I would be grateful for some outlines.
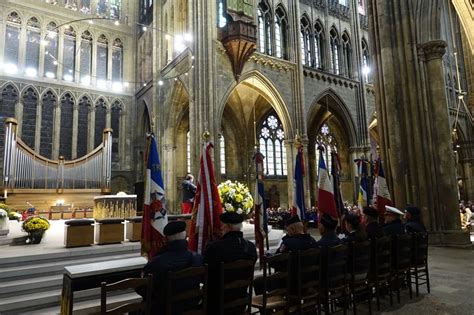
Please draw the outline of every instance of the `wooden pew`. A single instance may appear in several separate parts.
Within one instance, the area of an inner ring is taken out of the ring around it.
[[[147,261],[144,257],[137,257],[135,258],[121,259],[80,265],[68,266],[64,268],[63,283],[61,298],[61,315],[69,315],[73,314],[73,308],[74,292],[100,287],[102,282],[110,283],[129,278],[135,278],[140,277],[143,268]]]

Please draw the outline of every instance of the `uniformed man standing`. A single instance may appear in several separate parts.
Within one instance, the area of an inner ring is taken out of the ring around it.
[[[401,220],[401,216],[403,216],[403,212],[402,212],[398,209],[394,207],[388,206],[386,206],[385,217],[385,223],[383,227],[385,235],[390,236],[394,236],[398,235],[403,234],[405,233],[405,229],[403,224]]]
[[[377,237],[382,237],[384,236],[384,232],[383,228],[379,225],[378,219],[379,217],[377,209],[376,209],[372,207],[364,207],[363,210],[364,219],[366,226],[366,231],[368,239],[379,238]]]
[[[166,237],[167,243],[158,253],[154,258],[145,265],[143,275],[152,274],[153,276],[154,290],[153,313],[164,313],[165,309],[166,285],[168,271],[177,271],[191,267],[203,266],[203,257],[195,253],[188,251],[188,244],[186,240],[186,223],[182,221],[170,221],[164,228],[163,232]],[[191,281],[177,283],[174,288],[176,292],[193,288],[199,288],[200,279],[190,280]],[[179,313],[189,308],[196,306],[199,301],[185,301],[175,310]],[[145,296],[145,292],[141,290],[136,290],[140,295]]]
[[[426,228],[425,227],[421,221],[421,214],[420,209],[414,206],[407,206],[405,209],[405,220],[406,218],[405,231],[408,233],[425,232]]]
[[[224,212],[220,217],[222,232],[222,239],[209,243],[204,253],[204,262],[208,264],[209,275],[208,276],[208,296],[210,300],[208,303],[208,314],[219,314],[219,304],[214,299],[218,296],[223,288],[220,287],[221,282],[220,275],[220,265],[222,262],[226,263],[243,259],[255,262],[257,258],[256,246],[251,242],[244,239],[242,229],[243,217],[235,212]],[[253,267],[252,270],[242,270],[242,272],[235,272],[231,275],[226,275],[226,280],[233,281],[240,279],[247,279],[249,275],[249,271],[253,273]],[[228,296],[224,296],[224,300],[234,300],[240,296],[245,296],[245,291],[233,292]],[[235,314],[244,312],[242,310],[236,310]],[[226,313],[234,313],[230,311]]]
[[[189,173],[186,176],[184,181],[182,182],[183,200],[181,208],[182,208],[182,214],[191,214],[197,187],[193,184],[194,179],[193,175]]]

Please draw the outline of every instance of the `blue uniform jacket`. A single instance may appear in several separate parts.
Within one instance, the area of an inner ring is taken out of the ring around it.
[[[383,227],[385,235],[390,236],[392,237],[398,235],[403,234],[405,233],[405,229],[403,224],[401,220],[399,219],[397,219],[393,221],[384,225]]]
[[[408,233],[426,232],[426,229],[422,222],[418,219],[411,219],[413,220],[409,220],[405,225],[405,231]]]

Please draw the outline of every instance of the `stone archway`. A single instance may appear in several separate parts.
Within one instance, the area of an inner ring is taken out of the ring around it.
[[[288,109],[277,90],[270,81],[258,72],[254,71],[243,75],[239,84],[232,84],[225,96],[224,101],[218,110],[217,130],[224,135],[225,143],[225,158],[226,172],[221,177],[242,181],[252,188],[254,184],[254,168],[252,158],[254,152],[259,130],[263,120],[267,118],[270,114],[275,116],[281,123],[284,134],[284,139],[293,139],[293,130]],[[280,197],[279,202],[281,207],[286,207],[290,204],[292,185],[289,185],[289,179],[292,179],[292,172],[291,147],[284,142],[280,142],[280,155],[283,149],[286,160],[286,165],[287,174],[266,176],[265,183],[265,191],[269,191],[271,187],[276,187]],[[220,147],[216,145],[215,154],[218,170],[222,162],[216,157],[221,157]]]
[[[331,138],[339,156],[341,167],[341,189],[343,200],[351,202],[355,200],[353,179],[355,174],[353,174],[353,156],[351,149],[356,143],[355,127],[346,106],[339,96],[332,90],[327,90],[320,95],[311,106],[307,119],[307,131],[309,142],[308,147],[310,190],[312,205],[316,204],[317,198],[317,166],[319,155],[317,149],[321,136],[322,126],[327,133],[326,138]],[[330,161],[325,161],[329,170],[332,167]],[[325,159],[330,156],[326,155]]]

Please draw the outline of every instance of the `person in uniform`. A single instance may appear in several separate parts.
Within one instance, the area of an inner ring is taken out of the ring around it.
[[[193,175],[189,173],[188,173],[185,178],[185,179],[182,183],[183,199],[181,207],[182,209],[182,214],[191,214],[197,187],[193,184],[194,179]]]
[[[406,221],[405,226],[405,231],[408,233],[425,232],[426,230],[425,226],[424,225],[421,221],[421,214],[420,209],[414,206],[407,206],[405,209],[405,217]]]
[[[255,263],[257,256],[256,246],[251,242],[244,239],[242,229],[243,217],[235,212],[224,212],[220,217],[222,233],[222,239],[209,243],[204,253],[204,262],[208,264],[209,275],[208,276],[208,296],[212,298],[218,297],[221,291],[220,266],[222,262],[226,263],[238,260],[250,260]],[[250,271],[253,275],[253,267],[252,270],[242,270],[242,272],[235,272],[231,275],[225,275],[227,281],[234,281],[240,279],[247,279]],[[246,292],[242,290],[234,290],[231,292],[225,292],[224,301],[231,301],[246,295]],[[208,314],[218,314],[220,305],[214,301],[208,304]],[[238,309],[235,314],[241,314],[244,310]],[[230,310],[225,313],[233,314],[235,310]]]
[[[165,313],[165,299],[167,290],[166,286],[167,280],[167,275],[169,271],[173,272],[185,269],[191,267],[203,266],[203,257],[188,250],[188,243],[186,240],[186,223],[182,221],[170,221],[164,228],[163,232],[166,238],[167,243],[161,249],[155,257],[146,264],[142,274],[145,275],[152,274],[154,285],[153,313]],[[199,284],[202,279],[193,279],[187,281],[176,283],[174,289],[177,292],[194,288],[199,288]],[[199,301],[193,300],[181,302],[175,309],[178,314],[186,310],[191,309],[198,305]],[[136,292],[145,297],[146,295],[145,290],[141,288]]]
[[[316,242],[314,238],[309,234],[304,232],[304,226],[298,216],[293,216],[285,222],[287,234],[283,237],[280,245],[276,252],[276,253],[295,252],[299,250],[304,250],[316,247]]]
[[[401,216],[405,215],[398,209],[394,207],[388,206],[386,206],[386,208],[384,220],[385,224],[383,226],[384,231],[385,235],[390,236],[394,236],[398,235],[403,234],[405,233],[405,229],[403,224],[401,220]]]
[[[362,242],[366,240],[367,240],[367,234],[365,229],[361,224],[361,219],[359,215],[352,213],[348,213],[344,218],[344,225],[346,230],[348,234],[346,236],[343,240],[345,243],[358,242]]]
[[[337,226],[337,222],[331,216],[327,214],[323,214],[320,219],[320,221],[318,225],[318,229],[321,235],[322,236],[320,240],[316,242],[316,245],[322,248],[330,247],[338,245],[341,243],[340,239],[336,236],[335,230]]]
[[[364,219],[366,226],[366,231],[368,239],[379,238],[377,237],[382,237],[384,236],[384,232],[383,228],[379,225],[378,221],[379,215],[377,209],[376,209],[372,207],[364,207],[363,210]]]

